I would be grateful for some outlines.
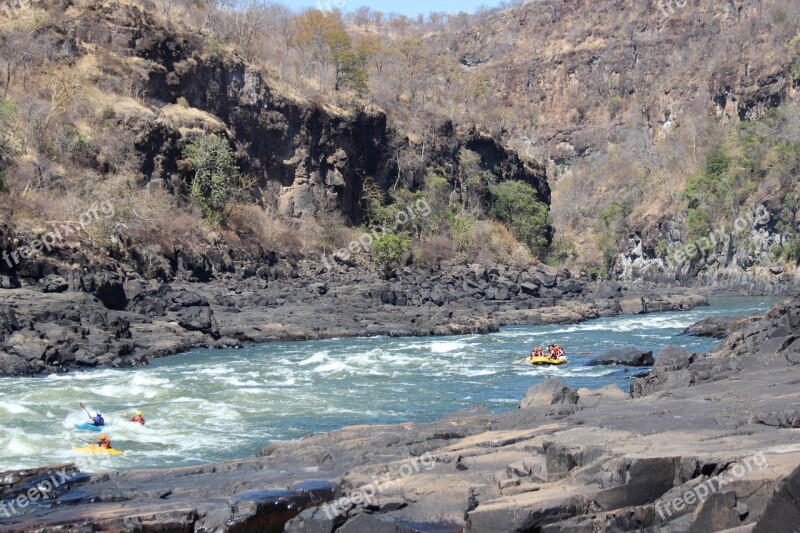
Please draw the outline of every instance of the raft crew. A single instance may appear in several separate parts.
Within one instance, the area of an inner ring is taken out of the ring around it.
[[[545,354],[543,349],[539,346],[533,348],[530,354],[530,358],[532,359],[540,357],[545,357]]]
[[[562,360],[566,359],[565,353],[563,349],[558,345],[552,344],[548,346],[548,356],[553,359],[558,359]]]
[[[96,445],[104,449],[112,449],[112,445],[111,442],[105,434],[101,434],[98,438]]]
[[[133,417],[129,417],[128,420],[131,422],[135,422],[139,423],[144,426],[145,422],[145,421],[140,410],[137,410],[134,415]]]

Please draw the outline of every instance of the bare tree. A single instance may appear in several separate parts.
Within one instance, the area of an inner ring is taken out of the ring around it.
[[[16,75],[31,59],[31,54],[34,40],[29,33],[16,30],[4,33],[0,38],[0,59],[2,61],[5,72],[5,78],[4,97],[7,97],[12,80]]]

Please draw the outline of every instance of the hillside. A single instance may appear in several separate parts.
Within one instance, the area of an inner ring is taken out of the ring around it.
[[[539,1],[468,15],[435,14],[414,19],[362,9],[346,14],[313,10],[297,13],[275,4],[252,2],[237,11],[210,3],[138,1],[27,3],[2,14],[5,97],[2,105],[5,239],[34,241],[54,221],[76,220],[90,208],[114,197],[114,216],[81,228],[79,239],[87,253],[120,261],[146,277],[171,277],[182,254],[201,257],[220,243],[256,258],[269,251],[300,257],[338,252],[389,272],[400,263],[472,262],[529,264],[537,260],[588,270],[593,276],[672,283],[717,283],[773,292],[796,279],[799,151],[795,97],[800,40],[796,38],[798,7],[774,0],[676,6],[620,1],[588,2]],[[385,228],[375,253],[341,253],[342,248],[375,226]],[[0,263],[5,276],[37,279],[17,260]],[[434,216],[405,222],[401,214],[416,205],[431,205]],[[739,217],[748,221],[739,232],[730,228]],[[754,216],[764,206],[767,220]]]

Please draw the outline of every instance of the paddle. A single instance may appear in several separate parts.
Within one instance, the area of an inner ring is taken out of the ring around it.
[[[89,418],[93,420],[93,418],[90,414],[88,410],[86,408],[84,403],[82,402],[80,402],[80,406],[86,413]]]

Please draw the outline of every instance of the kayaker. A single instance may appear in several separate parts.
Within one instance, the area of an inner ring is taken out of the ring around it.
[[[97,445],[98,446],[105,449],[112,449],[112,445],[111,442],[105,434],[101,434],[98,438]]]
[[[92,421],[92,425],[99,427],[104,426],[105,424],[103,416],[102,418],[102,414],[98,411],[94,417],[89,416]]]
[[[144,426],[145,422],[145,421],[140,410],[137,410],[134,415],[134,416],[127,419],[132,422],[137,422]]]

